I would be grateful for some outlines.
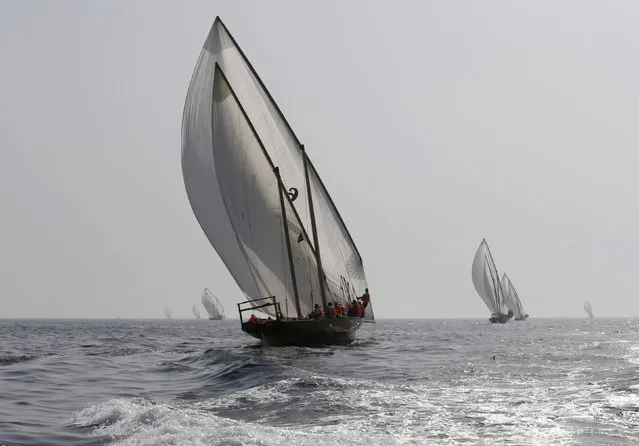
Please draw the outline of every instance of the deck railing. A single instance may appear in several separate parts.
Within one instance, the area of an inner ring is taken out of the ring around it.
[[[280,303],[276,301],[276,296],[269,296],[263,298],[251,300],[244,301],[237,304],[239,314],[241,323],[243,323],[243,312],[257,310],[261,308],[274,307],[275,311],[276,319],[282,319],[282,315],[280,305]],[[256,303],[266,301],[268,302],[259,305],[255,305]]]

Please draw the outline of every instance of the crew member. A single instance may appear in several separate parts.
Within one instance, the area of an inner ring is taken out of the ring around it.
[[[368,305],[370,301],[370,294],[368,288],[366,288],[364,293],[361,298],[360,298],[363,304],[363,305],[365,309]]]

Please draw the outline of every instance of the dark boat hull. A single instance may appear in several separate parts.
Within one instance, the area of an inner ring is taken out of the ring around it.
[[[511,316],[507,315],[503,315],[499,316],[493,316],[488,320],[492,323],[499,323],[503,324],[508,322],[511,318]]]
[[[264,346],[314,346],[337,345],[347,345],[353,342],[357,332],[363,323],[363,319],[358,317],[343,317],[339,318],[304,319],[300,320],[260,320],[256,322],[243,322],[241,327],[243,331],[261,341]]]
[[[514,314],[512,310],[509,310],[507,314],[493,314],[488,320],[492,323],[506,323],[512,318]]]

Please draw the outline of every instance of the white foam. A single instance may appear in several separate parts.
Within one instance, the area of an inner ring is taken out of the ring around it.
[[[424,381],[413,384],[400,384],[313,375],[285,379],[205,401],[187,401],[171,404],[139,399],[116,399],[92,406],[78,413],[72,422],[77,426],[98,425],[92,435],[107,435],[120,445],[169,444],[290,445],[329,445],[460,444],[501,444],[509,441],[518,444],[574,444],[575,436],[591,430],[607,435],[610,429],[628,430],[637,417],[627,412],[621,420],[608,406],[620,407],[621,411],[639,406],[636,394],[609,396],[609,390],[604,383],[583,384],[583,372],[566,374],[557,383],[523,376],[509,382],[500,381],[501,368],[495,377],[464,375],[451,386],[443,386],[435,381]],[[250,414],[251,422],[232,419],[221,416],[230,413]]]
[[[625,359],[629,362],[636,365],[639,365],[639,345],[634,344],[627,347],[627,352],[624,356],[624,360]]]
[[[399,444],[393,435],[376,436],[350,429],[345,426],[328,426],[321,429],[313,429],[303,432],[299,430],[266,426],[223,418],[204,410],[136,399],[131,400],[115,399],[84,409],[75,415],[72,424],[78,426],[100,425],[93,431],[93,435],[110,437],[118,445],[249,445],[263,446],[287,444],[305,446],[345,444],[343,445]]]
[[[334,407],[334,413],[317,416],[302,423],[297,423],[297,427],[314,436],[319,444],[331,444],[324,432],[331,429],[340,438],[335,444],[349,444],[353,437],[364,435],[374,439],[368,444],[455,444],[461,442],[480,444],[483,440],[488,444],[506,438],[516,438],[526,444],[562,444],[569,441],[571,434],[564,426],[549,419],[562,410],[545,387],[531,387],[531,381],[506,388],[495,388],[485,382],[473,381],[453,387],[442,388],[435,383],[410,385],[318,376],[314,375],[302,378],[291,378],[229,395],[223,398],[197,403],[199,407],[209,409],[238,409],[251,400],[258,406],[271,403],[289,405],[289,414],[314,407]],[[308,380],[317,386],[311,393],[299,392],[298,386]],[[512,402],[520,398],[525,395],[524,403],[513,407]]]

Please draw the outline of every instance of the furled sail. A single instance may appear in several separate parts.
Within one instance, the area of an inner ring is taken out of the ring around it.
[[[474,287],[493,315],[500,315],[505,314],[503,293],[497,270],[493,259],[485,239],[483,239],[476,253],[472,267],[472,276]]]
[[[201,319],[201,315],[199,309],[194,305],[193,304],[192,311],[193,313],[196,318],[197,319]]]
[[[221,320],[225,319],[225,316],[223,308],[221,304],[215,295],[207,288],[205,288],[202,297],[202,304],[209,315],[210,318],[216,320]]]
[[[522,304],[520,298],[508,276],[504,272],[501,284],[502,286],[504,297],[504,301],[507,308],[513,311],[515,318],[522,318],[527,316]]]
[[[273,295],[280,301],[284,315],[306,315],[316,303],[321,303],[317,248],[321,246],[321,257],[327,301],[346,301],[361,295],[367,286],[361,257],[326,189],[296,136],[249,62],[221,20],[216,18],[202,50],[189,87],[184,110],[182,134],[182,165],[187,194],[194,212],[207,237],[246,296],[251,300]],[[308,188],[313,198],[317,225],[317,241],[308,236],[311,228]],[[287,243],[291,245],[293,269],[288,258]],[[296,287],[299,298],[299,311],[296,307]]]
[[[584,309],[587,313],[591,319],[595,318],[591,305],[587,299],[584,304]]]

